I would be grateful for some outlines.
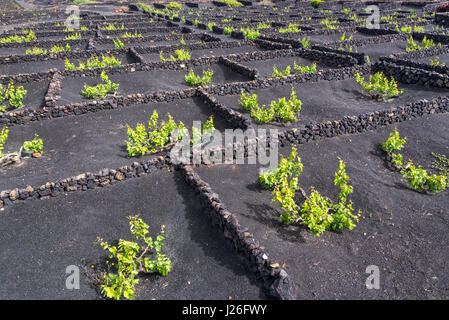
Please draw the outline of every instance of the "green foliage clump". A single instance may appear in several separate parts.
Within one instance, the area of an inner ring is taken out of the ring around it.
[[[123,38],[138,38],[143,37],[141,33],[138,33],[136,30],[134,34],[129,32],[126,32],[120,36]]]
[[[166,5],[166,8],[170,10],[178,10],[182,9],[182,4],[175,2],[170,2],[170,3]]]
[[[271,28],[271,25],[267,23],[259,22],[258,26],[257,24],[257,29],[267,29]]]
[[[434,60],[430,59],[430,65],[433,66],[444,66],[447,64],[440,62],[438,55]]]
[[[427,189],[431,192],[440,192],[446,189],[448,176],[447,175],[447,171],[445,172],[441,170],[440,171],[441,175],[430,174],[420,166],[415,166],[410,160],[404,167],[403,162],[403,155],[397,152],[403,149],[406,142],[406,138],[401,138],[396,128],[390,135],[388,139],[382,144],[382,148],[388,155],[392,164],[400,171],[404,178],[406,178],[408,182],[415,190],[424,191]],[[438,170],[442,168],[442,167],[437,166]],[[440,161],[440,165],[445,163]],[[436,158],[441,160],[442,158]]]
[[[345,51],[347,49],[348,52],[353,52],[354,49],[352,45],[350,46],[348,47],[350,48],[346,48],[342,45],[340,45],[338,49],[338,50]],[[356,51],[357,53],[357,48]]]
[[[168,112],[168,121],[162,121],[160,124],[158,120],[159,116],[155,109],[148,123],[148,131],[143,124],[137,124],[136,129],[133,129],[129,126],[127,126],[127,135],[128,139],[126,142],[128,155],[131,156],[144,155],[148,153],[154,153],[168,146],[172,135],[177,129],[177,137],[174,138],[174,142],[181,141],[187,132],[185,125],[181,121],[177,124]],[[197,143],[203,135],[209,134],[215,130],[212,116],[203,124],[202,133],[196,128],[192,128],[192,136],[191,143]]]
[[[301,207],[296,203],[295,198],[296,192],[299,188],[298,179],[303,170],[303,165],[300,158],[298,157],[296,148],[292,148],[292,152],[288,158],[282,157],[278,167],[265,173],[259,174],[259,182],[264,189],[273,189],[273,201],[280,205],[282,212],[280,218],[281,222],[288,224],[299,222],[308,226],[314,236],[318,236],[327,230],[342,230],[346,228],[352,230],[358,221],[359,216],[353,213],[354,210],[351,201],[348,202],[348,197],[353,191],[353,187],[346,182],[349,180],[345,170],[345,164],[340,158],[338,171],[335,174],[334,184],[340,188],[338,202],[334,203],[329,199],[322,196],[313,188],[311,188],[311,193],[308,197],[303,190],[302,192],[305,198],[304,202]]]
[[[162,10],[157,9],[146,4],[140,2],[136,4],[146,12],[150,12],[156,14],[165,14],[166,12]]]
[[[311,0],[310,3],[310,4],[313,8],[317,9],[322,2],[324,2],[324,0]]]
[[[351,20],[356,23],[361,23],[361,27],[366,22],[366,18],[364,18],[358,17],[356,13],[351,13],[353,14],[349,14],[348,17]]]
[[[39,138],[37,134],[35,134],[35,138],[31,141],[25,141],[23,145],[24,150],[30,150],[34,152],[32,153],[42,153],[43,149],[43,144],[42,139]],[[6,156],[2,153],[8,137],[9,131],[8,127],[4,126],[0,132],[0,159],[1,159]],[[17,152],[6,155],[9,156],[13,155],[18,156]],[[4,164],[10,162],[3,162],[2,165],[6,165]]]
[[[236,30],[235,29],[235,28],[231,26],[228,26],[224,27],[224,33],[227,35],[231,35],[232,31]]]
[[[124,44],[120,39],[113,39],[113,41],[115,48],[121,49],[119,48],[124,48],[125,45]]]
[[[174,20],[175,17],[179,17],[179,13],[177,12],[175,13],[171,13],[169,17],[170,20]]]
[[[407,41],[407,44],[406,51],[413,51],[421,49],[421,46],[415,42],[412,36],[410,36]]]
[[[76,33],[69,35],[65,36],[65,40],[72,40],[81,39],[82,37],[81,33]]]
[[[401,138],[399,133],[397,129],[396,129],[392,132],[391,132],[389,137],[382,145],[383,150],[389,153],[392,153],[403,149],[406,142],[406,138]]]
[[[301,217],[304,221],[302,223],[308,226],[314,236],[319,236],[325,231],[330,229],[333,222],[333,217],[330,212],[331,208],[330,200],[324,197],[317,191],[313,188],[311,188],[311,194],[307,197],[302,206],[300,211],[302,213]]]
[[[316,63],[313,63],[309,66],[301,66],[296,64],[296,62],[294,62],[294,67],[295,71],[301,74],[308,73],[313,73],[317,72],[317,68]]]
[[[162,54],[162,50],[160,53],[160,60],[163,61],[170,61],[185,60],[189,60],[191,59],[191,55],[189,51],[188,51],[183,48],[175,50],[175,55],[170,55],[170,58],[164,58]]]
[[[16,109],[23,107],[23,100],[27,93],[23,86],[15,87],[12,79],[5,89],[1,83],[0,86],[0,112],[6,112],[8,106],[4,104],[5,101],[9,102],[9,106]]]
[[[0,157],[1,159],[4,155],[2,153],[3,149],[8,137],[9,131],[9,130],[5,125],[0,132]]]
[[[397,24],[397,22],[395,20],[397,19],[396,15],[396,11],[395,14],[391,15],[383,16],[379,19],[382,21],[383,21],[387,22],[391,24]]]
[[[221,0],[221,2],[225,3],[229,7],[239,7],[243,6],[243,4],[236,0]]]
[[[433,168],[439,170],[440,174],[443,175],[445,175],[449,180],[449,157],[444,155],[432,152],[433,157],[434,155],[435,160],[432,165]]]
[[[180,43],[182,45],[186,45],[186,41],[185,41],[183,36],[181,36]]]
[[[103,27],[104,30],[124,30],[125,28],[123,23],[121,26],[122,27],[116,27],[114,23],[107,23],[106,26]]]
[[[427,37],[425,35],[421,42],[421,44],[419,44],[414,40],[412,36],[410,36],[407,41],[407,44],[406,51],[412,51],[430,48],[430,47],[441,46],[441,43],[435,44],[433,40],[431,39],[427,39]]]
[[[211,116],[204,124],[202,130],[202,131],[196,127],[192,127],[192,137],[190,141],[191,144],[197,144],[202,141],[201,140],[203,136],[208,136],[212,135],[215,130],[214,124],[213,121],[213,117]],[[182,137],[178,137],[178,139],[182,139]]]
[[[283,177],[286,176],[289,178],[299,177],[300,174],[303,170],[303,165],[300,158],[297,154],[297,150],[294,146],[288,158],[285,158],[282,154],[280,162],[277,168],[268,171],[259,175],[259,182],[264,189],[273,189],[277,186],[281,185]]]
[[[259,37],[260,35],[260,34],[259,30],[250,29],[249,27],[245,28],[242,27],[240,30],[242,32],[243,32],[247,40],[253,40]]]
[[[347,204],[347,198],[353,191],[353,187],[347,184],[349,178],[347,175],[345,169],[345,164],[340,158],[338,171],[335,174],[334,184],[340,188],[340,191],[337,203],[334,203],[330,200],[320,195],[316,190],[312,189],[311,195],[307,197],[301,209],[301,218],[303,219],[302,223],[308,226],[314,236],[320,236],[325,230],[342,230],[346,228],[350,230],[354,229],[359,219],[360,214],[353,214],[354,209],[350,200]]]
[[[324,26],[327,29],[332,30],[337,29],[339,28],[338,24],[339,24],[338,20],[334,20],[327,18],[320,20],[320,24]]]
[[[403,156],[400,154],[395,152],[402,150],[403,149],[406,142],[406,138],[401,139],[398,131],[395,129],[392,133],[391,131],[389,138],[383,143],[382,144],[382,149],[388,153],[391,157],[392,158],[391,160],[394,165],[398,168],[402,167],[403,163]]]
[[[338,198],[338,202],[333,205],[333,222],[331,226],[332,230],[342,230],[346,228],[352,230],[356,225],[354,221],[358,222],[358,215],[354,215],[353,212],[354,211],[351,200],[347,204],[347,198],[353,191],[353,187],[347,184],[349,177],[346,173],[345,169],[346,165],[340,158],[339,162],[339,166],[338,170],[335,174],[334,185],[340,188],[340,190]]]
[[[430,192],[440,192],[446,189],[447,181],[447,177],[443,175],[437,175],[435,174],[431,175],[425,170],[420,166],[415,166],[410,160],[401,171],[401,174],[406,178],[408,182],[415,190],[424,191],[427,187]]]
[[[43,141],[36,133],[35,136],[33,140],[29,141],[25,141],[23,145],[24,149],[28,151],[32,151],[34,153],[42,153],[43,149]]]
[[[282,34],[283,33],[288,33],[301,32],[302,30],[299,26],[298,24],[294,23],[289,23],[288,27],[282,28],[284,27],[279,28],[278,32]]]
[[[65,47],[56,45],[54,46],[50,49],[50,53],[54,53],[67,52],[71,50],[71,48],[68,42]]]
[[[298,183],[298,179],[299,178],[295,177],[290,180],[288,180],[287,176],[282,176],[281,182],[273,191],[274,197],[272,201],[276,202],[280,205],[282,212],[280,217],[280,221],[286,224],[291,224],[291,223],[299,221],[298,211],[301,207],[296,203],[295,199],[296,190],[299,188]]]
[[[352,36],[346,37],[346,33],[345,31],[341,37],[340,36],[340,41],[348,41],[353,40],[353,34],[350,35]]]
[[[148,140],[149,152],[156,152],[156,147],[164,147],[170,140],[170,135],[177,129],[182,131],[185,127],[183,123],[181,122],[177,125],[169,113],[168,116],[169,120],[167,122],[163,121],[158,125],[158,113],[154,110],[153,114],[148,123],[148,128],[149,130],[148,134],[149,142]]]
[[[30,29],[27,34],[25,30],[25,32],[23,32],[27,35],[14,35],[4,38],[0,38],[0,43],[16,43],[27,42],[32,41],[37,39],[37,38],[34,32]]]
[[[127,145],[127,149],[129,156],[144,155],[149,152],[148,143],[147,138],[148,140],[148,134],[144,125],[139,123],[134,130],[129,125],[127,128],[127,133],[128,141],[126,141]]]
[[[258,123],[266,123],[274,121],[288,121],[293,122],[297,120],[297,116],[301,110],[302,104],[301,100],[297,99],[296,93],[293,88],[289,99],[287,100],[285,97],[281,98],[276,101],[271,101],[270,106],[259,106],[257,102],[257,94],[247,95],[242,90],[239,102],[240,106],[245,110],[250,112],[251,117]]]
[[[258,99],[257,94],[251,94],[253,95],[247,94],[246,95],[242,88],[241,95],[239,100],[239,104],[244,110],[249,111],[250,111],[257,106],[258,106],[257,97]]]
[[[298,99],[294,90],[292,90],[290,97],[291,98],[287,100],[284,96],[276,101],[272,101],[270,104],[270,110],[273,110],[274,116],[277,121],[286,121],[295,122],[300,111],[302,106],[302,101]]]
[[[135,286],[140,280],[136,277],[141,273],[148,274],[156,272],[165,277],[172,269],[172,265],[170,259],[161,253],[165,238],[165,226],[162,224],[160,234],[154,239],[148,235],[149,231],[149,226],[137,215],[128,217],[129,221],[130,231],[136,241],[142,242],[143,244],[136,242],[120,239],[117,246],[110,245],[101,238],[97,238],[97,243],[105,250],[109,251],[108,272],[102,273],[101,293],[108,298],[117,300],[122,299],[132,299],[135,295]],[[155,258],[151,259],[147,256],[152,253],[155,254]],[[116,266],[111,270],[114,265]]]
[[[283,71],[279,71],[275,65],[273,68],[273,77],[280,77],[287,76],[291,74],[291,67],[289,66],[286,67]]]
[[[213,26],[217,25],[216,24],[215,22],[211,22],[207,24],[207,28],[211,31],[213,31]]]
[[[86,62],[87,63],[80,62],[78,67],[76,67],[74,63],[72,63],[67,59],[66,58],[65,65],[66,69],[69,70],[77,70],[75,69],[81,70],[93,68],[103,68],[111,66],[117,66],[121,65],[122,62],[113,56],[102,55],[101,60],[97,57],[99,56],[94,55],[89,58]]]
[[[74,5],[92,4],[96,4],[100,2],[93,0],[73,0],[71,4]]]
[[[421,33],[425,31],[424,27],[418,26],[416,26],[416,25],[412,27],[407,25],[399,27],[400,26],[396,25],[395,29],[397,32],[406,33],[413,33],[411,32]]]
[[[398,90],[397,83],[392,76],[390,81],[382,72],[375,73],[374,75],[370,75],[368,83],[364,79],[356,70],[355,75],[357,83],[361,85],[364,91],[374,99],[379,100],[388,100],[403,94],[404,90]]]
[[[392,133],[391,131],[389,138],[383,143],[382,144],[382,149],[390,154],[403,149],[406,142],[406,138],[401,138],[399,133],[397,129],[395,129]]]
[[[188,73],[185,77],[185,81],[192,86],[204,86],[210,83],[214,72],[210,69],[206,70],[203,70],[203,72],[202,76],[198,76],[194,73],[193,69],[190,69]]]
[[[406,141],[407,138],[401,138],[398,130],[395,128],[390,134],[387,140],[381,144],[383,150],[389,154],[393,154],[394,152],[402,150],[404,148]]]
[[[119,84],[115,83],[112,82],[104,71],[102,71],[101,75],[101,79],[104,83],[97,84],[96,86],[89,86],[86,84],[84,84],[84,90],[82,90],[82,95],[86,98],[90,99],[101,98],[101,99],[105,97],[108,93],[115,93],[117,90],[118,92]]]
[[[47,54],[47,50],[46,49],[42,49],[38,47],[34,47],[31,49],[27,49],[26,52],[27,55],[32,55]]]
[[[300,39],[302,38],[298,39],[301,43],[304,48],[306,48],[310,47],[310,38],[302,37],[304,38]]]
[[[265,105],[261,106],[257,105],[250,110],[250,115],[256,122],[257,123],[267,123],[271,122],[275,120],[275,116],[274,111],[272,108],[267,108]]]
[[[340,191],[337,203],[333,203],[330,199],[324,197],[317,191],[313,187],[310,195],[305,200],[301,208],[301,213],[302,223],[308,226],[314,236],[320,236],[325,230],[342,230],[347,228],[350,230],[354,229],[359,219],[360,214],[353,214],[354,209],[351,201],[347,202],[347,198],[353,191],[353,187],[347,184],[349,178],[347,175],[345,169],[345,164],[340,158],[338,171],[335,174],[334,184],[340,188]]]
[[[316,63],[314,63],[309,66],[301,66],[297,64],[294,61],[294,65],[293,67],[295,71],[296,72],[300,74],[317,72],[317,70]],[[287,76],[291,75],[291,67],[287,66],[283,71],[279,71],[274,65],[273,70],[273,72],[272,76],[275,77],[280,77]]]
[[[298,178],[303,170],[303,165],[300,157],[297,156],[297,149],[293,147],[291,153],[287,159],[281,156],[281,160],[277,168],[268,171],[259,175],[259,182],[264,189],[272,189],[274,197],[272,201],[276,201],[280,205],[283,212],[279,219],[286,224],[290,224],[298,219],[298,211],[299,207],[294,200],[296,190],[298,189]]]

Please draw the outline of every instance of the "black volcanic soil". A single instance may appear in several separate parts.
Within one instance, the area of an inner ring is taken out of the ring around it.
[[[243,45],[245,46],[240,46],[229,48],[216,48],[206,49],[192,50],[190,51],[192,59],[203,57],[218,56],[232,54],[236,54],[249,52],[260,51],[264,51],[264,49],[254,45]],[[146,62],[156,62],[160,61],[160,53],[149,53],[147,54],[142,54]],[[169,58],[173,52],[168,52],[162,51],[162,53],[165,58]]]
[[[6,74],[17,74],[32,73],[45,72],[51,69],[65,70],[65,59],[61,60],[55,60],[31,62],[13,63],[0,65],[0,72]],[[137,62],[136,60],[126,53],[122,55],[114,55],[117,59],[122,61],[122,65],[128,64]],[[76,67],[81,62],[85,63],[87,61],[88,57],[83,59],[69,59],[70,62],[75,63]],[[101,59],[101,55],[99,58]]]
[[[200,99],[195,97],[176,101],[171,103],[145,104],[81,115],[74,117],[66,117],[43,121],[35,122],[27,126],[14,126],[10,128],[8,140],[3,153],[17,151],[24,141],[33,139],[35,132],[44,140],[44,152],[42,157],[38,159],[25,159],[21,164],[0,168],[0,191],[16,187],[24,187],[28,184],[38,186],[47,182],[72,176],[87,171],[96,172],[104,168],[116,168],[137,161],[148,159],[153,156],[129,158],[126,149],[126,136],[127,124],[135,129],[137,123],[147,124],[155,109],[159,115],[159,121],[168,121],[167,113],[171,114],[176,122],[182,121],[187,128],[191,128],[193,121],[200,121],[204,123],[210,116],[214,116],[214,125],[216,129],[222,131],[228,127],[223,120],[211,111]]]
[[[301,66],[310,66],[312,63],[316,63],[317,67],[317,70],[322,70],[329,69],[330,67],[313,60],[308,59],[297,56],[288,56],[290,57],[285,57],[273,59],[265,60],[244,61],[242,64],[252,69],[256,69],[262,77],[273,77],[273,68],[276,67],[278,71],[283,71],[289,65],[291,69],[291,74],[294,74],[294,63]]]
[[[139,93],[143,94],[161,91],[170,91],[190,88],[189,84],[185,82],[185,76],[190,69],[177,71],[169,70],[141,71],[134,72],[108,75],[110,80],[115,83],[119,83],[118,95],[125,95]],[[57,101],[58,105],[64,105],[79,102],[85,102],[89,101],[81,95],[85,83],[91,87],[101,82],[100,76],[96,77],[87,77],[65,78],[63,81],[63,88],[61,98]],[[198,66],[193,68],[196,75],[202,75],[202,70],[212,69],[214,72],[211,82],[212,84],[239,81],[248,81],[249,78],[239,73],[234,72],[223,64],[214,64],[210,66]]]
[[[431,64],[431,60],[434,61],[438,56],[440,63],[441,64],[445,64],[447,67],[449,64],[449,54],[442,54],[438,55],[435,55],[422,58],[420,58],[414,59],[414,62],[426,64],[430,66]]]
[[[343,35],[343,32],[339,33],[338,33],[327,35],[315,35],[307,36],[305,37],[310,37],[312,45],[313,44],[321,44],[339,41]],[[363,39],[371,37],[371,36],[360,33],[354,32],[346,32],[345,34],[345,38],[349,38],[352,34],[353,35],[353,39]]]
[[[266,248],[272,259],[285,266],[299,288],[299,299],[448,299],[449,268],[447,263],[448,247],[449,201],[448,190],[436,195],[422,194],[411,189],[401,175],[387,168],[380,147],[394,127],[390,126],[372,132],[355,135],[347,135],[298,146],[298,153],[304,165],[304,171],[299,178],[299,183],[307,192],[312,185],[323,195],[336,201],[338,190],[333,184],[334,174],[338,166],[338,156],[346,162],[350,183],[354,188],[354,192],[350,197],[354,203],[354,209],[362,211],[362,217],[354,231],[328,232],[315,238],[305,226],[285,226],[279,220],[280,212],[276,204],[271,202],[272,196],[270,191],[262,190],[258,183],[258,165],[218,165],[207,168],[203,167],[195,169],[202,179],[208,182],[230,211],[236,214],[241,224],[246,226]],[[407,143],[403,153],[405,158],[430,170],[433,159],[431,152],[449,155],[449,131],[441,129],[449,126],[449,115],[436,115],[397,124],[400,134],[407,137]],[[368,276],[365,272],[367,265],[377,265],[380,269],[380,290],[366,290],[365,281]],[[291,146],[287,146],[279,150],[284,155],[290,154]],[[304,200],[298,192],[296,199],[299,204]]]
[[[159,233],[161,225],[166,225],[164,252],[172,261],[173,271],[165,277],[154,275],[141,278],[136,288],[136,299],[226,299],[230,296],[234,299],[259,299],[264,297],[255,281],[234,252],[211,226],[198,204],[198,200],[179,174],[155,169],[153,173],[148,176],[123,182],[110,187],[87,192],[73,193],[44,201],[32,201],[20,204],[1,213],[0,233],[1,249],[0,265],[2,269],[0,295],[1,299],[99,299],[100,295],[91,283],[92,270],[99,271],[107,255],[95,241],[98,236],[111,243],[120,239],[133,240],[129,232],[127,216],[138,214],[150,227],[150,235],[155,236]],[[79,290],[66,290],[66,266],[77,265],[81,270]]]
[[[396,41],[390,43],[390,42],[375,44],[371,44],[354,48],[355,52],[362,53],[370,57],[371,62],[377,61],[380,57],[398,53],[406,52],[407,42],[405,41]]]
[[[228,120],[217,114],[198,97],[124,107],[87,114],[89,107],[70,116],[49,107],[52,117],[36,119],[34,111],[42,108],[49,83],[50,72],[39,81],[23,84],[29,94],[24,98],[25,122],[17,125],[12,113],[0,116],[0,123],[12,123],[3,153],[18,151],[25,140],[31,140],[36,133],[43,139],[44,151],[41,157],[23,159],[22,163],[0,168],[0,234],[0,299],[102,299],[98,289],[91,284],[92,276],[102,271],[107,254],[94,241],[99,236],[114,245],[120,238],[131,240],[127,216],[139,214],[149,225],[151,237],[157,235],[162,224],[166,226],[165,254],[172,260],[173,270],[167,277],[157,276],[142,277],[136,288],[136,299],[188,299],[192,300],[251,299],[268,299],[263,290],[264,282],[248,269],[247,261],[209,220],[207,209],[200,206],[200,198],[185,181],[175,165],[161,170],[152,166],[150,174],[83,191],[59,192],[44,200],[28,199],[7,200],[3,190],[22,189],[29,185],[36,187],[87,172],[97,173],[104,168],[114,169],[160,156],[165,157],[167,152],[141,157],[128,158],[125,141],[127,125],[146,124],[155,109],[163,121],[169,112],[176,122],[182,121],[189,129],[194,121],[204,122],[213,115],[215,128],[222,132],[230,127]],[[413,117],[403,122],[360,134],[346,135],[296,145],[305,168],[298,182],[309,194],[312,185],[324,196],[336,201],[339,189],[333,183],[339,157],[345,161],[354,193],[349,197],[362,216],[355,229],[324,233],[321,237],[314,237],[305,225],[286,226],[279,221],[280,209],[272,200],[272,191],[261,189],[258,182],[260,165],[198,165],[194,169],[219,195],[223,205],[237,216],[241,227],[247,227],[274,263],[278,262],[288,273],[297,286],[299,299],[449,299],[449,234],[449,190],[434,195],[413,191],[400,173],[389,168],[380,145],[395,127],[408,139],[403,156],[433,173],[431,151],[449,156],[449,113]],[[267,50],[250,41],[241,40],[138,11],[115,10],[128,4],[103,1],[107,4],[81,6],[81,25],[89,27],[79,44],[71,46],[73,51],[87,50],[90,41],[95,49],[107,51],[115,47],[111,40],[136,27],[145,37],[145,42],[124,43],[140,52],[147,47],[143,62],[160,62],[159,51],[167,58],[185,37],[193,58],[219,56]],[[284,130],[376,111],[387,111],[419,100],[448,95],[448,90],[401,84],[404,94],[390,102],[375,102],[364,95],[353,78],[337,81],[307,82],[293,85],[303,105],[298,122],[285,124],[273,123],[253,127]],[[258,4],[235,9],[201,1],[200,9],[185,6],[180,15],[191,21],[215,22],[222,27],[227,26],[256,28],[259,22],[296,23],[323,31],[320,20],[329,15],[324,9],[331,9],[333,18],[347,17],[340,11],[350,6],[360,17],[365,4],[327,1],[316,10],[307,2],[276,2],[275,8]],[[20,10],[14,0],[2,0],[0,6],[0,39],[11,32],[20,34],[24,28],[32,28],[38,36],[38,41],[15,44],[0,44],[0,56],[24,55],[26,50],[35,46],[49,50],[54,45],[39,41],[64,39],[65,8],[73,0],[42,0],[18,1],[30,10]],[[110,73],[111,80],[120,84],[119,95],[160,93],[164,91],[178,92],[189,87],[183,79],[189,70],[173,71],[168,64],[165,70]],[[387,37],[360,34],[352,22],[341,22],[348,37],[353,34],[356,39],[372,39],[375,43],[351,48],[354,52],[369,54],[372,64],[381,57],[406,51],[406,40],[385,42]],[[18,82],[27,80],[25,74],[65,68],[64,59],[0,65],[0,73],[4,86],[12,75]],[[64,77],[58,106],[89,102],[80,95],[84,84],[94,85],[100,83],[100,77]],[[332,35],[313,35],[309,32],[279,34],[278,27],[260,30],[261,34],[286,39],[311,38],[311,43],[338,48],[343,29]],[[304,66],[314,62],[297,56],[242,63],[258,70],[262,79],[271,76],[274,66],[282,70],[295,61]],[[247,77],[218,62],[210,67],[215,71],[211,85],[249,81]],[[282,83],[268,89],[261,80],[261,89],[256,90],[261,105],[290,95],[292,85]],[[72,264],[81,269],[81,289],[72,291],[66,289],[66,268]],[[366,268],[372,264],[380,268],[380,289],[368,290]],[[420,10],[418,2],[413,6],[398,2],[394,4],[377,3],[383,15],[391,14],[396,8]],[[239,94],[215,97],[226,106],[241,112],[238,102]],[[200,49],[207,39],[242,45],[230,48]],[[400,25],[414,25],[409,12],[401,11],[398,21]],[[124,24],[126,30],[104,31],[106,23]],[[274,157],[290,154],[292,145],[281,145]],[[427,17],[425,29],[437,35],[444,31],[431,31],[433,17]],[[136,62],[129,54],[118,56],[126,63]],[[194,68],[196,75],[210,66],[201,65]],[[318,64],[319,71],[337,67]],[[428,64],[434,56],[415,60]],[[441,62],[449,63],[449,55],[440,55]],[[304,200],[298,192],[295,199],[300,205]],[[393,24],[382,23],[382,27],[391,28]]]
[[[445,96],[449,94],[449,90],[445,89],[427,88],[421,87],[423,86],[399,84],[398,88],[404,90],[404,93],[391,101],[383,102],[373,100],[364,94],[359,84],[353,79],[344,79],[346,80],[330,81],[308,82],[293,85],[298,99],[302,101],[302,108],[297,122],[293,123],[273,123],[258,125],[265,127],[281,128],[290,127],[302,127],[311,122],[322,122],[326,120],[337,120],[349,115],[358,115],[374,111],[390,110],[391,108],[404,105],[409,102],[441,96]],[[268,105],[273,101],[283,97],[289,99],[292,89],[292,84],[272,88],[252,90],[251,94],[257,93],[259,105]],[[250,117],[250,114],[241,108],[238,102],[240,98],[240,94],[223,96],[215,96],[221,103]]]

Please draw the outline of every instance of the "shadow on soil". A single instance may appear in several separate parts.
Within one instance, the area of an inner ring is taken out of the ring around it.
[[[280,213],[276,210],[266,204],[253,204],[245,201],[245,205],[256,215],[251,215],[251,216],[240,213],[240,214],[248,217],[258,221],[264,224],[269,225],[277,232],[278,236],[282,239],[290,242],[305,243],[305,239],[301,236],[300,232],[306,229],[306,226],[299,225],[289,226],[283,223],[279,219]]]
[[[194,203],[200,199],[195,193],[194,197],[189,196],[194,192],[186,192],[186,187],[189,188],[184,181],[180,172],[176,172],[177,177],[176,182],[177,190],[182,197],[187,207],[186,214],[186,218],[189,222],[190,227],[188,231],[190,232],[190,239],[198,244],[203,250],[205,255],[210,257],[233,272],[236,276],[246,276],[251,284],[257,286],[260,290],[259,297],[262,299],[268,299],[263,290],[263,284],[259,281],[256,280],[256,275],[249,270],[248,262],[245,261],[243,257],[238,254],[229,242],[225,241],[223,235],[216,230],[209,218],[204,211],[200,212],[196,211]],[[224,254],[220,251],[217,251],[210,247],[206,237],[215,237],[218,239],[222,239],[223,245],[222,251],[228,251],[228,254]],[[230,260],[226,258],[230,255],[235,255],[235,260]],[[247,272],[241,272],[243,269]],[[243,265],[242,269],[239,265]]]

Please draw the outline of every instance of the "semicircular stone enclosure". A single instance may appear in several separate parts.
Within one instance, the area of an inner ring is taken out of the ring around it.
[[[4,1],[0,6],[0,299],[19,299],[259,300],[273,299],[449,299],[449,269],[449,81],[449,7],[430,1],[373,2],[369,5],[358,1],[238,1],[234,0],[157,2],[151,1],[56,0]]]

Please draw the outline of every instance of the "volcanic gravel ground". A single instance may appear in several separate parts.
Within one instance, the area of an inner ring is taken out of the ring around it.
[[[201,178],[209,182],[212,188],[227,205],[229,210],[237,215],[239,222],[249,229],[278,263],[283,264],[298,286],[300,299],[445,299],[449,298],[447,256],[449,252],[447,244],[449,240],[446,230],[449,222],[449,198],[446,192],[435,195],[423,194],[411,189],[398,172],[388,169],[380,145],[388,136],[395,126],[389,126],[373,132],[356,135],[343,136],[297,146],[298,153],[304,165],[304,171],[299,178],[299,184],[308,193],[312,186],[324,196],[336,201],[339,189],[333,185],[334,174],[337,169],[339,156],[347,165],[347,173],[355,191],[350,197],[354,203],[354,208],[363,212],[360,221],[354,231],[326,232],[320,237],[314,237],[305,226],[286,226],[279,221],[280,210],[272,201],[271,191],[261,189],[258,181],[258,165],[217,165],[210,168],[202,167],[195,169]],[[410,158],[413,162],[431,170],[432,159],[431,152],[449,155],[449,148],[446,142],[449,138],[449,132],[441,129],[449,126],[449,115],[437,115],[401,123],[396,125],[402,137],[407,137],[407,142],[403,152],[405,161]],[[370,264],[380,267],[380,290],[366,290],[365,281],[368,276],[365,271]],[[291,147],[287,146],[279,150],[285,156],[290,155]],[[298,191],[295,199],[300,204],[304,200]]]
[[[103,269],[107,255],[95,241],[97,236],[114,245],[120,238],[131,240],[127,216],[139,214],[142,219],[150,225],[150,234],[155,237],[160,231],[161,225],[166,225],[166,230],[163,251],[172,261],[173,271],[165,277],[153,275],[142,277],[136,288],[137,299],[229,299],[259,299],[264,297],[252,276],[245,269],[232,249],[219,236],[210,224],[198,204],[198,199],[185,184],[180,174],[155,169],[149,176],[120,183],[110,187],[82,193],[73,193],[44,201],[30,201],[16,206],[10,210],[2,213],[2,222],[0,227],[1,251],[0,264],[2,268],[0,295],[1,299],[96,299],[100,297],[92,281]],[[73,265],[80,268],[80,290],[66,290],[66,268]]]

